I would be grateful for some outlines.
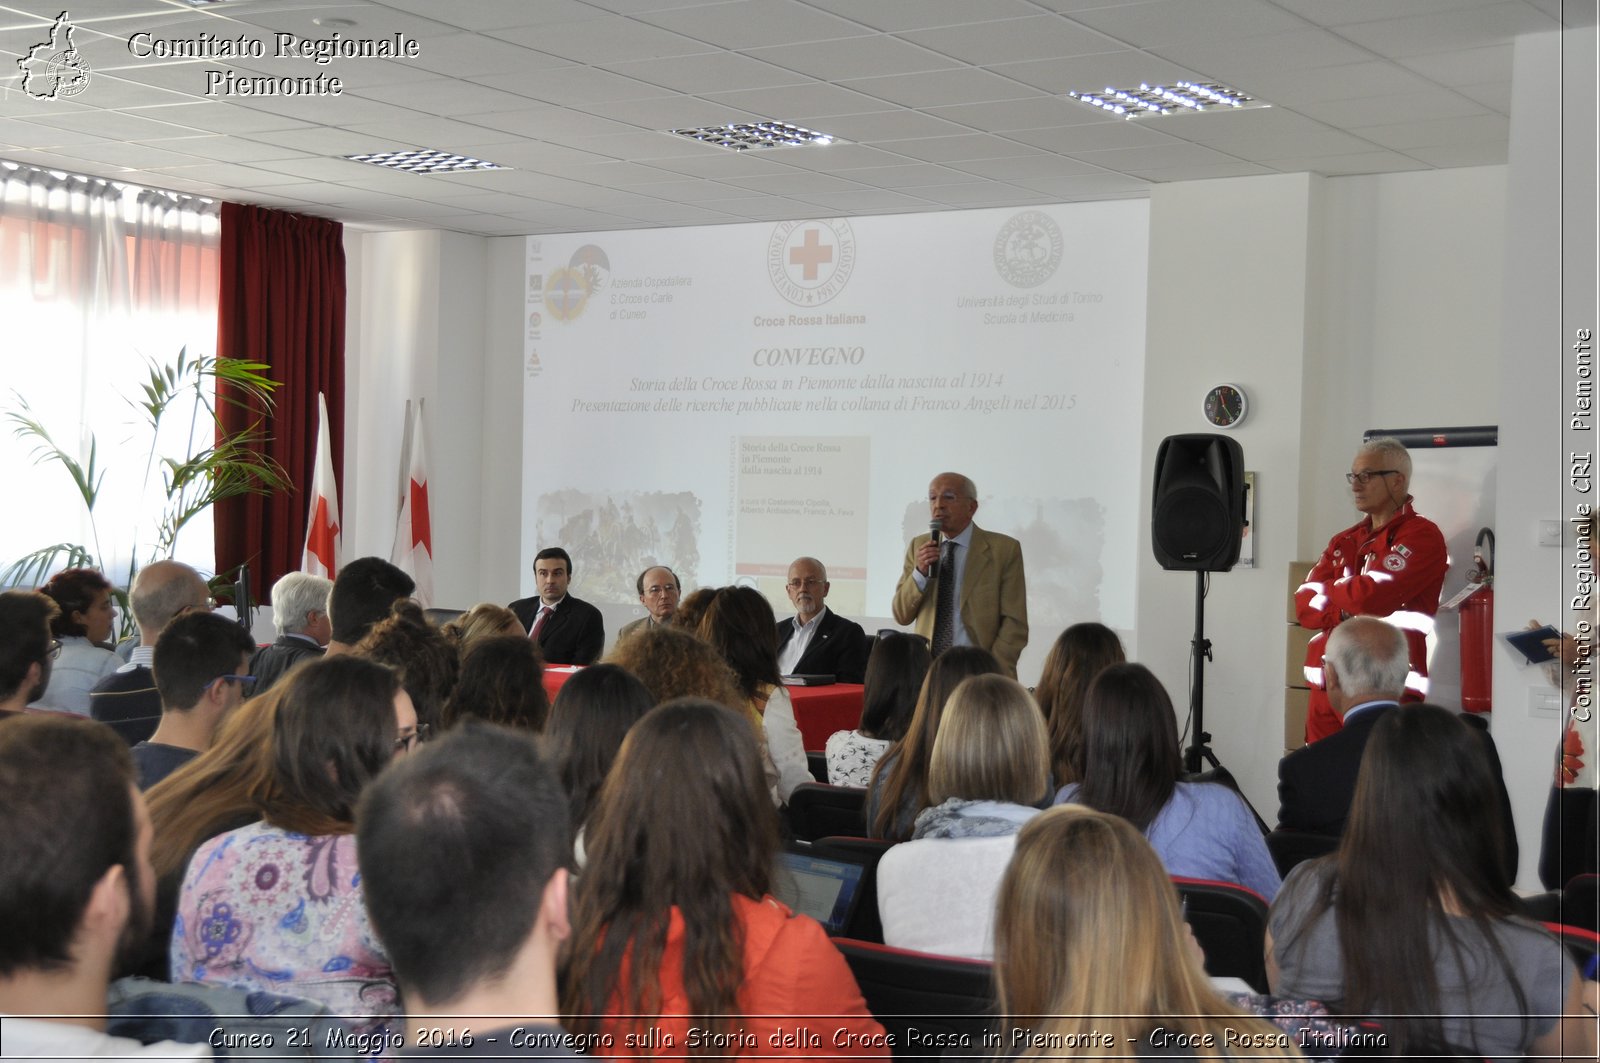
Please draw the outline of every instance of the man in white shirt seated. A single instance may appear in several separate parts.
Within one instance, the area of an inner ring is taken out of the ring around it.
[[[859,624],[833,613],[824,603],[830,589],[825,566],[816,558],[800,557],[790,565],[785,587],[787,594],[796,611],[796,616],[777,623],[777,635],[779,646],[778,664],[781,675],[833,675],[838,682],[862,683],[871,643]]]

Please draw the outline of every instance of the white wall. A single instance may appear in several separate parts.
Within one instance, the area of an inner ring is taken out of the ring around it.
[[[1522,470],[1526,475],[1501,475],[1497,506],[1496,630],[1514,629],[1534,617],[1573,630],[1566,604],[1573,580],[1567,565],[1573,561],[1570,531],[1564,548],[1538,546],[1537,521],[1566,518],[1581,496],[1567,486],[1568,450],[1595,451],[1592,431],[1581,436],[1564,432],[1571,400],[1573,332],[1596,324],[1595,221],[1596,38],[1591,30],[1521,37],[1514,50],[1512,131],[1507,204],[1508,234],[1504,274],[1504,353],[1497,376],[1502,470]],[[1519,884],[1534,885],[1539,833],[1561,718],[1530,714],[1530,700],[1546,682],[1542,670],[1523,668],[1509,650],[1497,645],[1494,663],[1495,735],[1509,782],[1523,856]]]

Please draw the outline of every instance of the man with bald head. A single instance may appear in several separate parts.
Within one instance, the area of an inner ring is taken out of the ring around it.
[[[1329,636],[1322,662],[1330,706],[1342,723],[1342,728],[1285,756],[1279,763],[1280,828],[1340,837],[1349,812],[1365,747],[1376,723],[1392,711],[1405,711],[1400,703],[1411,666],[1409,644],[1402,629],[1374,617],[1356,616],[1341,623]],[[1514,878],[1518,851],[1497,750],[1487,730],[1478,718],[1466,714],[1462,720],[1480,732],[1496,783],[1504,828],[1508,869]]]
[[[209,590],[204,579],[191,566],[172,560],[160,560],[143,567],[136,575],[130,595],[130,605],[141,639],[133,649],[128,663],[100,681],[90,693],[90,716],[112,726],[131,745],[148,740],[161,720],[161,701],[151,669],[155,645],[163,629],[175,618],[192,611],[211,611]]]
[[[802,557],[795,560],[788,569],[785,590],[797,614],[777,623],[779,672],[784,675],[833,675],[838,682],[862,683],[871,643],[860,625],[833,612],[824,604],[830,587],[825,566],[816,558]]]
[[[1013,538],[978,528],[972,521],[979,506],[975,484],[965,475],[945,471],[934,478],[927,490],[931,525],[938,524],[938,543],[929,535],[919,535],[908,545],[903,572],[893,599],[892,614],[899,624],[914,624],[914,631],[929,638],[935,656],[952,646],[971,645],[991,651],[1009,676],[1015,679],[1017,661],[1028,640],[1026,589],[1021,545]]]
[[[619,643],[637,630],[666,624],[677,610],[681,594],[681,585],[675,573],[667,566],[653,566],[642,571],[635,581],[640,603],[648,610],[648,615],[623,625],[619,630],[617,639]]]

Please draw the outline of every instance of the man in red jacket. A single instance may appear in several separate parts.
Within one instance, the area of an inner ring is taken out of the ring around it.
[[[1340,718],[1329,704],[1323,682],[1322,659],[1328,634],[1344,620],[1359,615],[1383,618],[1406,634],[1410,663],[1401,702],[1424,700],[1427,692],[1427,637],[1432,633],[1448,559],[1444,538],[1436,524],[1416,514],[1409,491],[1411,460],[1403,444],[1390,437],[1378,437],[1358,449],[1348,477],[1355,507],[1366,515],[1361,522],[1335,535],[1295,596],[1299,625],[1319,631],[1309,642],[1305,673],[1311,689],[1305,737],[1309,743],[1340,730]]]

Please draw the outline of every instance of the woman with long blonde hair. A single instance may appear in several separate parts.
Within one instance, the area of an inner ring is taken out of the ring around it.
[[[1235,1008],[1220,996],[1203,970],[1203,959],[1183,921],[1177,892],[1150,843],[1125,819],[1082,806],[1057,806],[1031,819],[1018,834],[1015,852],[1000,886],[995,935],[995,972],[1005,1050],[1021,1057],[1184,1055],[1215,1058],[1301,1058],[1288,1033]]]

